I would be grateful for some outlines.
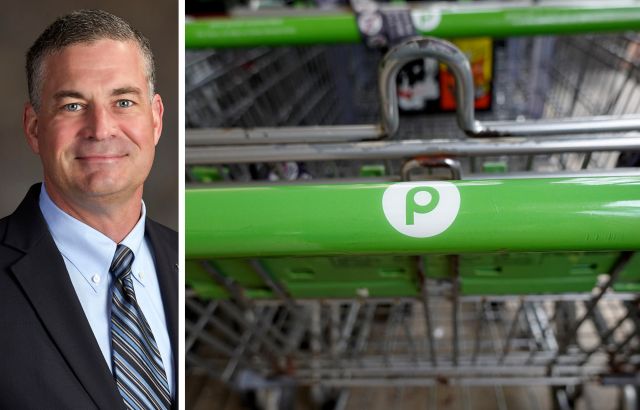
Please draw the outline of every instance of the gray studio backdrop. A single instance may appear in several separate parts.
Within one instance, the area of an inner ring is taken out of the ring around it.
[[[26,80],[24,71],[25,53],[41,31],[57,17],[76,9],[87,8],[100,8],[124,18],[149,38],[156,58],[157,68],[157,89],[163,99],[165,109],[163,133],[157,148],[154,166],[145,186],[144,197],[149,216],[177,230],[178,224],[178,8],[177,0],[110,0],[106,1],[90,0],[58,0],[54,1],[16,0],[3,3],[0,13],[0,89],[2,96],[0,104],[0,216],[5,216],[15,209],[31,184],[42,180],[42,171],[38,157],[31,152],[24,138],[22,128],[22,111],[27,98]]]

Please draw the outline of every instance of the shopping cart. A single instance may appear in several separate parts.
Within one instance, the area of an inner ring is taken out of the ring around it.
[[[636,168],[618,168],[620,151],[640,148],[636,112],[640,102],[635,34],[508,39],[496,51],[493,111],[476,115],[460,93],[458,113],[423,116],[371,115],[371,103],[394,109],[393,70],[381,70],[382,93],[376,98],[376,75],[337,76],[335,63],[350,55],[361,64],[381,59],[373,53],[342,45],[338,51],[321,47],[200,51],[187,54],[187,124],[207,129],[188,131],[186,158],[190,187],[186,194],[187,317],[186,358],[190,371],[202,371],[238,390],[268,393],[264,402],[283,408],[299,399],[296,387],[309,386],[312,400],[341,408],[392,407],[416,401],[429,408],[443,407],[443,396],[469,409],[483,401],[469,397],[479,394],[492,401],[488,408],[536,408],[535,399],[517,402],[512,389],[550,388],[550,403],[561,409],[595,400],[584,385],[620,385],[625,405],[633,405],[637,386],[640,259],[634,252],[640,247],[639,173]],[[477,122],[519,137],[470,137]],[[395,402],[376,403],[375,393],[382,388],[396,388]],[[503,123],[519,116],[536,120]],[[272,128],[213,129],[225,126]],[[566,117],[599,117],[576,121]]]

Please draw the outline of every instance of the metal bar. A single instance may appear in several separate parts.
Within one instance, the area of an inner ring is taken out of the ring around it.
[[[588,301],[593,295],[586,293],[567,292],[559,294],[499,295],[461,295],[459,299],[463,302],[478,302],[482,301],[493,302],[518,302],[522,300],[529,302],[568,301],[579,302]],[[603,295],[602,300],[607,301],[629,302],[637,300],[637,293],[629,292],[612,292]],[[385,303],[392,303],[399,300],[411,302],[416,300],[414,297],[377,297],[369,296],[366,302]],[[435,283],[429,287],[431,296],[440,296],[445,292],[449,292],[451,287],[446,284],[440,283]],[[255,305],[279,305],[283,302],[277,299],[254,299]],[[310,306],[317,302],[315,299],[296,299],[297,304],[301,306]],[[339,297],[331,298],[331,302],[340,303],[349,303],[353,301],[353,298]],[[189,293],[194,292],[190,289]]]
[[[497,406],[499,410],[507,410],[507,402],[504,393],[503,386],[499,385],[494,386],[494,387],[496,395],[496,400]]]
[[[286,353],[281,350],[271,338],[267,337],[265,333],[273,332],[272,322],[273,318],[277,312],[277,307],[273,306],[263,306],[258,308],[252,312],[255,318],[250,322],[250,326],[246,328],[241,338],[253,354],[257,354],[260,349],[260,345],[265,345],[272,354],[268,356],[282,356]],[[278,331],[279,340],[284,340],[283,335]],[[238,355],[238,360],[242,357]],[[277,336],[273,333],[275,339]],[[242,341],[238,344],[242,345]]]
[[[327,315],[328,319],[329,341],[329,348],[330,354],[334,359],[337,364],[338,360],[338,353],[337,348],[338,342],[340,335],[340,304],[329,304],[328,306],[329,314]]]
[[[210,301],[204,309],[192,300],[186,297],[185,301],[185,305],[193,310],[196,310],[199,316],[197,321],[191,325],[191,331],[186,333],[185,348],[185,352],[189,352],[197,340],[197,339],[208,323],[212,315],[216,310],[218,302],[216,301]]]
[[[632,311],[628,310],[626,315],[621,318],[609,329],[604,334],[600,334],[600,338],[601,340],[599,344],[591,349],[585,352],[585,356],[582,363],[586,363],[591,356],[603,346],[610,343],[613,335],[618,328],[631,316],[631,312]]]
[[[359,301],[355,301],[349,306],[349,310],[340,334],[340,338],[338,341],[336,350],[340,353],[345,352],[348,345],[349,338],[352,336],[353,329],[356,324],[357,317],[360,311],[361,305]]]
[[[228,356],[232,356],[233,352],[229,346],[227,346],[217,339],[214,338],[207,333],[199,333],[199,340],[213,348],[215,350],[223,354]],[[185,330],[192,332],[196,330],[191,323],[185,321]]]
[[[524,307],[524,303],[525,302],[521,301],[517,309],[513,319],[510,325],[508,330],[507,337],[503,346],[503,350],[501,355],[498,361],[498,364],[502,364],[505,358],[508,354],[511,346],[511,341],[515,335],[516,329],[517,329],[517,325]]]
[[[562,34],[587,32],[636,30],[640,21],[640,11],[635,3],[628,1],[606,2],[608,3],[588,2],[557,2],[547,5],[524,2],[514,3],[510,6],[503,3],[475,4],[450,4],[440,3],[432,7],[424,6],[410,7],[412,18],[419,33],[448,38],[481,36],[506,37],[521,35]],[[360,41],[355,15],[346,11],[296,10],[277,9],[271,12],[252,12],[236,10],[232,17],[208,19],[189,19],[185,25],[185,44],[187,48],[201,48],[242,47],[262,45],[275,45],[356,43]]]
[[[587,169],[589,164],[591,160],[592,153],[589,152],[584,154],[584,157],[582,162],[581,169]]]
[[[538,352],[544,348],[544,333],[540,321],[536,315],[534,307],[532,303],[527,303],[524,306],[524,315],[527,325],[526,329],[528,333],[527,336],[531,335],[532,336],[529,340],[528,346],[530,351],[528,357],[525,362],[525,365],[530,365],[534,360]]]
[[[211,262],[205,260],[200,262],[201,267],[205,270],[215,282],[222,286],[244,307],[248,307],[252,306],[251,300],[245,297],[243,289],[231,278],[222,274],[215,268]]]
[[[580,377],[533,377],[529,378],[519,377],[486,377],[470,378],[448,379],[448,385],[453,386],[493,386],[497,384],[504,386],[540,386],[563,385],[578,385],[584,383],[584,379]],[[378,378],[354,379],[346,379],[334,378],[321,380],[322,385],[329,387],[363,387],[367,386],[371,387],[418,386],[435,386],[439,385],[443,382],[437,378],[417,378],[395,377],[393,378],[382,377]],[[315,379],[300,378],[296,380],[300,385],[312,385],[319,382]]]
[[[399,323],[402,319],[402,311],[403,303],[394,303],[391,307],[386,324],[385,329],[382,345],[382,351],[386,363],[390,365],[389,359],[389,355],[392,351],[392,343],[394,339],[394,333]]]
[[[220,376],[218,369],[213,367],[209,365],[209,363],[197,355],[193,353],[185,353],[185,362],[187,366],[187,371],[192,372],[196,369],[200,371],[204,371],[206,374],[212,378],[219,378]]]
[[[452,322],[451,324],[453,336],[453,350],[452,361],[455,367],[458,365],[459,349],[459,323],[458,319],[460,306],[459,306],[460,278],[459,259],[459,255],[453,255],[449,257],[452,280],[452,292],[451,296],[452,310]]]
[[[634,373],[624,373],[603,375],[601,379],[603,385],[610,386],[620,386],[631,385],[636,386],[640,385],[640,379],[637,373],[633,372]],[[631,409],[635,409],[637,407],[631,407]]]
[[[276,312],[276,307],[266,307],[265,309],[264,315],[258,317],[251,329],[247,329],[242,335],[235,348],[226,366],[221,375],[221,379],[226,382],[230,381],[237,367],[243,359],[246,359],[244,352],[249,348],[251,352],[255,354],[259,349],[259,345],[263,339],[260,337],[266,330],[267,326],[271,323]],[[250,342],[255,339],[256,341],[255,345]]]
[[[546,345],[548,350],[554,351],[558,349],[558,343],[556,339],[555,335],[550,326],[550,321],[547,313],[542,303],[533,303],[532,306],[532,310],[538,324],[542,333],[543,341]]]
[[[478,311],[476,321],[475,333],[474,338],[474,344],[471,361],[474,365],[477,361],[477,358],[479,353],[484,322],[485,322],[485,316],[484,312],[485,306],[485,302],[481,301],[478,305]]]
[[[614,356],[620,353],[625,346],[627,346],[630,341],[635,337],[639,336],[640,326],[639,313],[635,302],[626,302],[625,305],[630,313],[631,313],[630,317],[634,322],[634,331],[629,333],[624,340],[617,344],[611,349],[610,354]]]
[[[256,316],[256,311],[246,311],[248,310],[241,311],[235,304],[228,302],[220,303],[220,309],[224,311],[234,320],[240,325],[244,326],[245,328],[252,329],[258,326]],[[268,331],[276,340],[283,344],[286,344],[287,339],[279,330],[269,326]],[[270,349],[280,355],[284,354],[284,352],[278,348],[274,342],[269,338],[264,338],[261,342],[266,344]]]
[[[295,302],[280,281],[273,277],[259,260],[255,259],[250,261],[251,267],[278,297],[284,301],[289,309],[294,313],[297,311],[295,304]]]
[[[612,337],[615,330],[621,324],[624,319],[619,319],[610,329],[604,313],[600,306],[596,306],[594,310],[592,315],[591,320],[596,331],[600,339],[602,344],[611,344],[614,340]],[[629,317],[630,313],[627,309],[623,318]],[[613,309],[606,309],[606,311],[613,311]]]
[[[429,357],[433,366],[437,367],[437,358],[435,350],[435,342],[433,332],[431,313],[429,305],[429,298],[426,275],[424,269],[425,265],[424,260],[424,256],[417,256],[417,273],[420,290],[421,301],[423,308],[423,312],[425,323],[426,338],[428,343]]]
[[[346,410],[350,395],[350,391],[347,389],[341,389],[340,393],[338,395],[335,406],[333,410]]]
[[[209,128],[187,129],[185,135],[186,147],[196,146],[250,144],[273,144],[303,142],[339,142],[368,140],[381,138],[384,134],[379,125],[327,125],[323,126],[276,127],[252,128]]]
[[[432,367],[429,362],[422,361],[418,363],[403,356],[391,356],[393,366],[389,366],[383,356],[379,355],[374,359],[370,356],[363,363],[358,363],[358,359],[342,361],[339,371],[343,374],[353,378],[410,376],[415,377],[443,377],[450,378],[491,376],[500,377],[547,377],[546,368],[544,363],[527,366],[521,366],[510,364],[500,366],[494,365],[487,361],[477,365],[465,363],[455,366],[449,361],[441,360],[442,365],[437,368]],[[586,379],[597,379],[605,371],[609,369],[608,363],[603,363],[584,365],[578,364],[571,365],[559,364],[553,375],[569,375]],[[311,369],[306,366],[307,362],[300,361],[295,373],[302,377],[306,377],[314,371],[323,377],[335,375],[336,369],[330,366],[323,366],[319,369]],[[319,363],[326,365],[333,363],[333,359],[325,355]]]
[[[478,123],[485,128],[478,132],[478,136],[488,136],[492,137],[509,136],[541,136],[574,134],[595,133],[628,132],[640,130],[640,116],[636,115],[625,115],[623,116],[601,116],[578,118],[544,119],[540,120],[520,121],[488,121]]]
[[[563,386],[554,386],[553,390],[554,408],[557,408],[559,410],[571,410],[573,406],[570,405],[568,396],[566,390],[561,387]]]
[[[617,279],[618,276],[632,257],[635,252],[623,251],[612,266],[609,272],[609,278],[605,283],[599,286],[599,291],[587,304],[587,308],[584,314],[573,326],[562,342],[559,347],[559,352],[564,352],[569,344],[572,343],[580,327],[592,314],[603,295],[613,284]]]
[[[369,335],[371,330],[371,326],[374,318],[375,308],[376,307],[374,303],[367,303],[364,317],[361,325],[360,330],[356,338],[354,349],[354,354],[358,354],[364,351],[367,345],[367,339]]]
[[[531,155],[576,152],[607,152],[640,149],[640,133],[632,132],[622,136],[604,135],[599,136],[579,135],[574,137],[552,136],[541,138],[516,138],[458,139],[402,140],[362,142],[349,143],[261,145],[185,147],[185,165],[301,161],[398,159],[424,156],[468,157],[502,155]]]
[[[548,363],[548,374],[552,374],[554,367],[558,361],[559,356],[566,353],[567,348],[574,340],[581,325],[590,317],[598,303],[606,292],[613,284],[617,279],[618,276],[632,257],[635,252],[627,251],[623,251],[609,270],[609,279],[603,284],[599,285],[597,294],[596,294],[590,299],[585,313],[570,329],[564,336],[558,345],[558,349],[552,360]]]
[[[470,404],[471,400],[470,397],[471,395],[469,391],[469,387],[467,386],[462,386],[463,394],[462,393],[463,405],[463,409],[466,410],[471,410]]]
[[[629,176],[634,177],[640,175],[640,168],[630,167],[601,170],[592,169],[584,170],[550,172],[515,172],[501,173],[497,175],[494,173],[482,173],[466,174],[464,178],[457,178],[468,180],[525,179],[584,177],[616,177]],[[319,178],[306,180],[302,179],[296,180],[292,183],[303,185],[308,184],[319,185],[342,184],[381,183],[390,183],[403,181],[400,176],[390,176],[388,177],[371,177],[328,179]],[[215,184],[207,183],[186,183],[186,189],[192,189],[209,188],[213,187],[218,188],[245,186],[274,186],[291,185],[292,181],[283,181],[253,180],[251,181],[215,182]]]
[[[451,174],[450,180],[461,180],[461,166],[460,161],[449,158],[444,158],[422,157],[405,162],[401,168],[400,174],[403,181],[411,181],[411,171],[415,169],[426,168],[431,172],[435,168],[443,168],[448,170]]]
[[[407,341],[411,356],[417,363],[418,359],[418,351],[408,320],[404,316],[401,322],[402,327],[407,338]],[[406,309],[413,308],[413,305],[409,304],[405,304]]]
[[[185,195],[186,258],[190,259],[222,257],[297,255],[364,254],[398,253],[411,255],[433,252],[451,253],[470,252],[579,250],[624,250],[640,248],[640,202],[636,199],[640,177],[614,177],[610,178],[579,178],[535,180],[455,181],[410,182],[411,186],[430,186],[451,211],[449,224],[439,233],[425,234],[405,230],[406,205],[409,186],[401,184],[316,185],[188,190]],[[399,202],[385,202],[397,197]]]

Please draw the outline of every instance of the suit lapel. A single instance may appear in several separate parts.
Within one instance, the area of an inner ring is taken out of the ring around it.
[[[31,188],[24,201],[10,218],[5,243],[23,251],[25,255],[12,266],[13,273],[57,348],[98,408],[123,409],[123,402],[117,391],[113,378],[99,348],[76,294],[61,256],[47,228],[38,206],[38,200],[40,188],[39,184]]]
[[[154,253],[156,271],[162,297],[165,315],[169,332],[173,355],[173,372],[176,383],[175,389],[176,393],[174,402],[177,409],[178,395],[177,383],[178,377],[178,339],[179,335],[178,330],[178,268],[177,241],[173,240],[167,235],[168,231],[167,228],[162,227],[152,220],[147,218],[145,224],[146,234]]]

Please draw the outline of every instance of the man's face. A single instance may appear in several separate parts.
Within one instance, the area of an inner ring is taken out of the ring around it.
[[[163,106],[159,95],[151,97],[142,55],[135,43],[103,39],[94,42],[71,45],[44,59],[40,93],[40,107],[37,113],[29,103],[25,108],[24,123],[27,140],[33,151],[40,156],[43,165],[45,182],[52,198],[71,204],[91,203],[98,204],[130,198],[142,193],[142,187],[152,165],[156,145],[161,134]]]

